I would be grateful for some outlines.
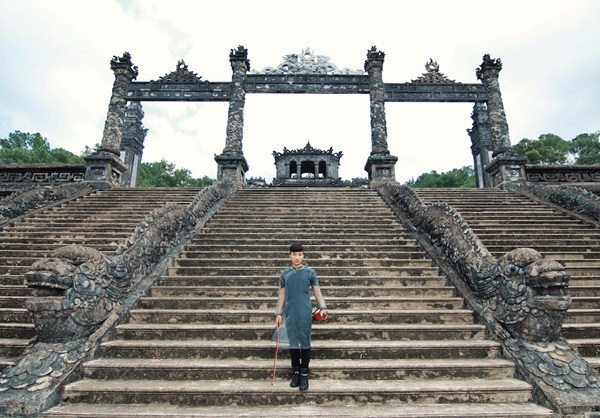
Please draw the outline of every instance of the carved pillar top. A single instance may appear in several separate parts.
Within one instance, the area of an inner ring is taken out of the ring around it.
[[[113,56],[110,63],[112,69],[115,75],[119,74],[127,77],[129,81],[135,80],[139,73],[137,66],[133,65],[130,53],[126,52],[121,57]]]
[[[241,64],[245,67],[245,71],[250,71],[250,62],[248,59],[248,50],[241,45],[236,49],[231,49],[229,57],[233,70]]]

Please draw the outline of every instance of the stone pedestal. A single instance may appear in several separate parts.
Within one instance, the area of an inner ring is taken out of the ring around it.
[[[510,152],[497,155],[486,168],[487,173],[489,173],[493,188],[510,189],[516,185],[519,182],[525,181],[525,166],[527,159],[513,152]]]
[[[368,174],[370,188],[376,188],[386,182],[395,180],[395,165],[398,159],[398,157],[388,154],[371,154],[368,159],[365,166],[365,170]]]
[[[215,156],[215,160],[218,165],[217,176],[217,180],[223,182],[230,182],[234,183],[236,182],[243,183],[245,174],[248,171],[249,167],[245,158],[241,155],[232,155],[223,154]]]
[[[96,154],[85,157],[86,165],[84,180],[96,183],[96,187],[101,188],[120,187],[121,178],[127,167],[117,156],[109,152],[100,151]]]

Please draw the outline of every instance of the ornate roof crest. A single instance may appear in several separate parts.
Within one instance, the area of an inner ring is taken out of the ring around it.
[[[276,159],[281,156],[285,155],[296,154],[308,154],[313,155],[324,154],[322,155],[328,154],[332,155],[338,159],[342,157],[342,150],[334,154],[332,146],[327,151],[323,150],[312,147],[312,146],[308,140],[305,147],[301,149],[289,150],[284,146],[282,153],[273,150],[273,155]]]
[[[418,79],[412,80],[413,83],[428,84],[434,84],[457,83],[449,78],[439,71],[439,64],[435,61],[430,58],[430,59],[425,65],[427,72],[422,74]]]
[[[180,59],[177,64],[176,70],[161,77],[157,80],[166,83],[186,83],[205,82],[205,80],[201,80],[202,77],[193,72],[189,70],[183,59]]]
[[[302,49],[301,54],[288,54],[283,57],[284,61],[275,68],[271,67],[264,68],[260,73],[269,74],[312,74],[345,75],[362,75],[365,73],[361,70],[352,70],[348,68],[339,69],[335,64],[331,63],[329,57],[321,55],[316,55],[310,48]]]

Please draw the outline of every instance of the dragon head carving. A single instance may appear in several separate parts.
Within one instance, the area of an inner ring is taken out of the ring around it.
[[[492,309],[496,318],[505,325],[509,332],[514,336],[519,336],[525,340],[534,342],[553,341],[559,338],[565,314],[571,305],[571,300],[564,291],[568,284],[569,276],[559,262],[543,258],[541,254],[532,248],[518,248],[499,258],[494,268],[494,274],[490,275],[495,289],[495,296],[486,301],[487,306]]]
[[[34,295],[26,301],[26,307],[32,316],[40,342],[65,342],[87,336],[97,330],[118,304],[124,290],[127,286],[127,280],[123,280],[123,269],[119,268],[114,260],[91,248],[74,245],[70,245],[56,250],[52,258],[40,259],[33,263],[32,270],[25,274],[26,285],[34,290]]]

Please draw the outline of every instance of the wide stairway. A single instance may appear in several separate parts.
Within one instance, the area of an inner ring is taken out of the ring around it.
[[[167,273],[131,314],[129,322],[118,327],[117,338],[102,345],[99,358],[84,364],[85,379],[67,385],[60,405],[43,414],[47,417],[290,416],[366,416],[435,417],[502,416],[527,417],[552,415],[551,411],[531,403],[531,386],[514,378],[514,365],[500,358],[499,344],[486,338],[484,326],[474,324],[474,316],[406,230],[374,191],[362,189],[272,189],[240,189],[217,213],[181,254]],[[272,341],[279,272],[289,265],[288,247],[296,239],[305,244],[306,264],[316,269],[331,315],[325,323],[314,324],[309,391],[304,392],[288,387],[291,370],[287,350],[279,350],[275,382],[270,383],[276,344]]]
[[[573,302],[572,308],[568,311],[563,328],[563,335],[596,370],[600,372],[600,227],[556,209],[511,192],[487,189],[415,189],[424,203],[443,202],[450,204],[458,210],[487,248],[498,257],[515,248],[528,247],[536,249],[546,257],[561,262],[571,276],[568,290]]]
[[[134,230],[137,224],[153,210],[169,203],[189,204],[200,189],[152,188],[106,190],[94,192],[81,198],[40,211],[34,215],[24,217],[22,221],[0,229],[0,369],[10,365],[24,350],[35,333],[33,325],[24,306],[24,302],[31,292],[24,284],[24,273],[28,271],[35,260],[49,256],[53,250],[69,244],[79,244],[92,247],[108,255],[112,253]]]

